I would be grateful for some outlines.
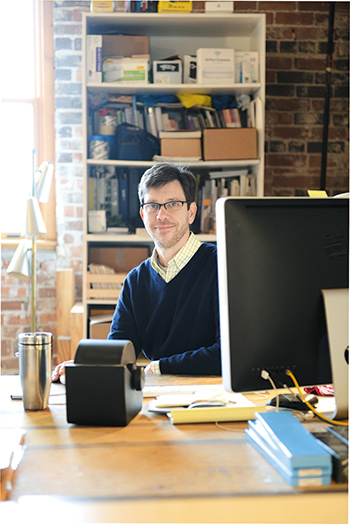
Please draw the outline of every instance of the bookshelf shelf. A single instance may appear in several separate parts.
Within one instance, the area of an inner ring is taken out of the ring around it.
[[[256,124],[258,140],[258,159],[251,160],[190,161],[186,159],[175,162],[190,167],[197,173],[203,170],[238,169],[247,168],[255,175],[257,195],[263,197],[264,177],[264,118],[265,96],[265,15],[253,13],[212,14],[204,13],[84,13],[83,18],[83,116],[84,142],[83,154],[84,168],[84,205],[83,302],[84,310],[83,337],[89,337],[89,318],[93,314],[113,312],[117,298],[88,298],[87,292],[88,270],[92,252],[100,251],[102,261],[106,252],[110,260],[111,250],[130,252],[130,249],[147,249],[150,255],[153,248],[153,240],[146,234],[127,234],[105,233],[93,234],[88,232],[88,212],[91,207],[89,196],[92,173],[99,168],[117,168],[128,174],[131,180],[133,170],[141,172],[153,165],[155,161],[111,160],[88,159],[88,142],[90,126],[89,117],[89,99],[103,97],[107,95],[175,95],[179,94],[230,95],[246,94],[255,99],[261,99],[260,109],[256,117]],[[88,35],[113,33],[150,36],[150,51],[151,61],[160,60],[173,55],[195,55],[198,48],[232,48],[238,51],[259,51],[259,83],[222,85],[219,81],[204,85],[198,84],[155,84],[151,83],[142,85],[128,84],[87,82],[86,77],[87,50],[86,41]],[[216,242],[216,235],[198,234],[200,241]],[[138,214],[138,202],[134,184],[135,202],[131,204]]]
[[[223,168],[246,167],[258,166],[260,163],[260,159],[244,160],[234,160],[200,161],[192,161],[184,159],[183,161],[179,161],[178,163],[199,168]],[[104,166],[127,167],[137,167],[146,169],[157,163],[154,161],[142,161],[120,160],[105,160],[87,159],[87,165],[96,166]]]
[[[104,82],[104,83],[87,83],[87,89],[89,93],[109,93],[114,94],[114,93],[130,95],[145,94],[181,94],[185,93],[206,94],[231,94],[229,95],[245,94],[253,96],[260,91],[262,87],[260,83],[242,84],[222,85],[208,84],[204,85],[196,84],[148,84],[137,86],[125,83],[121,84]]]

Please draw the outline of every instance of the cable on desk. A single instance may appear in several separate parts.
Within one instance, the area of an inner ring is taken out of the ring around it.
[[[276,411],[279,411],[279,397],[276,386],[274,382],[267,371],[266,370],[262,370],[261,373],[261,377],[265,380],[269,380],[269,381],[271,384],[276,393]]]
[[[294,384],[297,389],[299,394],[303,401],[314,414],[321,419],[331,424],[336,425],[344,426],[348,426],[347,422],[336,421],[328,418],[315,410],[315,409],[306,399],[294,375],[290,370],[286,370],[286,375],[288,375],[292,380]]]

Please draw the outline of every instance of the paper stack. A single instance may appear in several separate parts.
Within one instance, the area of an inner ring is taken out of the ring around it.
[[[331,484],[332,462],[330,454],[325,450],[317,439],[289,412],[267,412],[265,413],[256,413],[256,421],[248,421],[249,427],[246,431],[246,438],[276,469],[287,482],[293,486],[303,487],[308,486],[317,486]]]

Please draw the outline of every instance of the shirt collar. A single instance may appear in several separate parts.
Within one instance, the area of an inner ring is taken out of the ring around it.
[[[197,251],[202,244],[194,234],[191,231],[189,238],[184,245],[169,262],[168,266],[166,268],[160,264],[158,254],[155,247],[151,259],[151,264],[154,270],[167,282],[173,279],[186,265]]]

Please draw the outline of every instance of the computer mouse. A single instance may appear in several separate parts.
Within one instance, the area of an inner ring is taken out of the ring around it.
[[[304,403],[300,396],[291,394],[281,394],[276,396],[266,404],[272,406],[277,406],[277,396],[279,400],[279,407],[284,408],[306,412],[309,411],[309,407]],[[306,399],[311,405],[315,406],[318,402],[318,398],[313,395],[309,395]]]

